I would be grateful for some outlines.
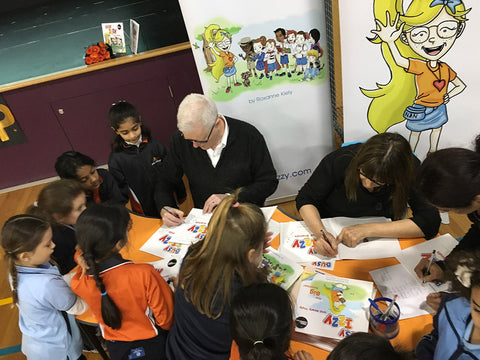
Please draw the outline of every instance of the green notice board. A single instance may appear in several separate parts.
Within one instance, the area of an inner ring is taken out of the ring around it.
[[[140,24],[140,31],[138,53],[145,51],[188,41],[188,37],[177,0],[139,0],[135,1],[119,0],[61,0],[33,6],[21,11],[17,10],[9,13],[0,14],[0,85],[6,84],[74,68],[85,66],[83,58],[86,47],[103,39],[100,23],[123,22],[127,47],[127,54],[132,54],[129,47],[130,39],[129,20],[133,19]]]

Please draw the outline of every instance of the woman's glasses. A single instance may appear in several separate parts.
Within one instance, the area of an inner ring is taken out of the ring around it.
[[[390,186],[391,185],[374,179],[368,176],[360,169],[358,169],[359,174],[367,179],[376,185],[380,188],[382,188]]]

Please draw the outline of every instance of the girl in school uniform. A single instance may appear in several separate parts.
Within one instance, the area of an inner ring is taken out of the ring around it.
[[[76,180],[58,180],[46,185],[41,191],[35,204],[29,207],[26,212],[29,214],[36,215],[45,218],[51,223],[52,229],[52,240],[55,245],[52,258],[56,263],[61,274],[65,274],[71,271],[76,265],[74,258],[77,243],[74,227],[80,214],[86,209],[86,197],[85,192],[81,185]]]
[[[217,208],[210,220],[207,233],[205,238],[191,246],[183,261],[179,276],[179,282],[175,292],[175,321],[167,340],[167,360],[186,359],[206,360],[229,359],[232,340],[229,329],[230,304],[233,297],[241,287],[256,283],[266,282],[266,277],[263,271],[258,268],[262,258],[264,244],[266,237],[266,223],[262,211],[255,205],[246,203],[238,204],[238,191],[234,194],[226,196]]]
[[[417,359],[424,360],[441,360],[454,359],[463,360],[480,358],[480,251],[458,251],[449,255],[446,260],[446,272],[452,281],[452,287],[462,296],[458,297],[452,294],[443,297],[439,309],[433,319],[433,331],[421,339],[416,348],[415,353]]]
[[[173,322],[173,295],[169,286],[150,264],[135,264],[128,260],[123,259],[119,252],[126,244],[131,221],[127,209],[123,207],[94,204],[82,213],[77,223],[77,235],[78,243],[83,255],[79,257],[79,262],[88,275],[82,275],[82,271],[78,271],[72,279],[72,290],[86,301],[99,324],[112,360],[143,359],[165,359],[165,341],[167,333]]]
[[[116,181],[123,195],[129,199],[133,212],[159,218],[159,214],[154,201],[154,180],[160,165],[166,154],[166,150],[163,144],[151,137],[150,130],[143,124],[141,116],[137,109],[131,104],[125,101],[120,101],[111,106],[108,114],[110,125],[115,134],[108,163],[109,169]],[[186,195],[183,183],[179,185],[179,199],[184,199]]]
[[[44,360],[57,359],[68,360],[85,359],[82,353],[82,343],[79,330],[72,315],[83,313],[86,309],[85,304],[71,290],[60,274],[56,266],[49,263],[50,257],[56,245],[52,242],[52,231],[49,222],[44,219],[30,215],[17,215],[9,219],[3,227],[1,235],[1,244],[5,252],[5,258],[9,267],[10,279],[14,301],[19,309],[19,326],[22,333],[22,351],[29,360]]]
[[[233,338],[238,347],[241,360],[313,360],[313,356],[308,352],[301,350],[292,355],[289,353],[290,339],[293,329],[293,307],[288,292],[276,284],[255,284],[239,290],[232,303],[230,319],[230,329]]]
[[[81,185],[85,191],[87,196],[87,203],[127,204],[128,197],[122,195],[114,178],[106,169],[97,169],[94,160],[88,156],[75,151],[66,151],[57,158],[55,165],[55,169],[60,178],[77,180]]]

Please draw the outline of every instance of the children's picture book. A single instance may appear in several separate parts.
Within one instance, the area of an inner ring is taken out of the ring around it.
[[[105,43],[110,45],[114,54],[125,54],[126,52],[125,34],[124,33],[123,22],[116,23],[101,23],[103,38]]]
[[[130,19],[130,47],[133,54],[137,54],[139,35],[139,30],[140,26],[139,23],[132,19]]]
[[[268,278],[269,282],[279,285],[285,289],[289,289],[300,276],[303,271],[302,267],[284,255],[280,253],[272,247],[268,247],[267,252],[263,254],[262,265],[269,271]]]
[[[183,259],[178,256],[172,256],[172,257],[153,262],[150,262],[161,276],[168,282],[172,278],[178,276],[180,269],[181,263]]]
[[[308,263],[317,261],[320,259],[330,259],[317,253],[314,248],[315,236],[310,231],[303,221],[296,222],[280,223],[280,241],[279,252],[299,263]]]
[[[308,341],[313,345],[324,348],[319,344],[326,343],[326,348],[330,348],[331,344],[344,338],[355,332],[368,332],[369,322],[368,314],[369,304],[369,298],[373,296],[374,290],[372,282],[334,276],[317,270],[308,277],[302,280],[299,286],[295,309],[295,332],[307,335],[307,337],[315,337],[316,341]]]
[[[338,255],[339,259],[371,259],[393,257],[401,252],[401,248],[397,238],[368,238],[354,247],[348,247],[342,243],[338,245]],[[372,223],[382,223],[392,221],[385,217],[361,217],[357,218],[343,217],[335,217],[333,218],[325,218],[321,220],[328,232],[329,232],[336,237],[340,234],[341,230],[345,227],[356,225]]]

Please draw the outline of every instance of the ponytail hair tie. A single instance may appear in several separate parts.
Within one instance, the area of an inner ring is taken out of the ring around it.
[[[238,201],[233,204],[232,205],[233,208],[237,208],[239,206],[239,202]]]
[[[101,295],[102,297],[107,295],[107,291],[106,290],[103,292],[101,292]]]
[[[33,204],[34,207],[38,207],[38,201],[35,201]]]
[[[258,340],[254,342],[253,345],[254,346],[256,346],[258,344],[264,344],[263,341],[264,340]]]

